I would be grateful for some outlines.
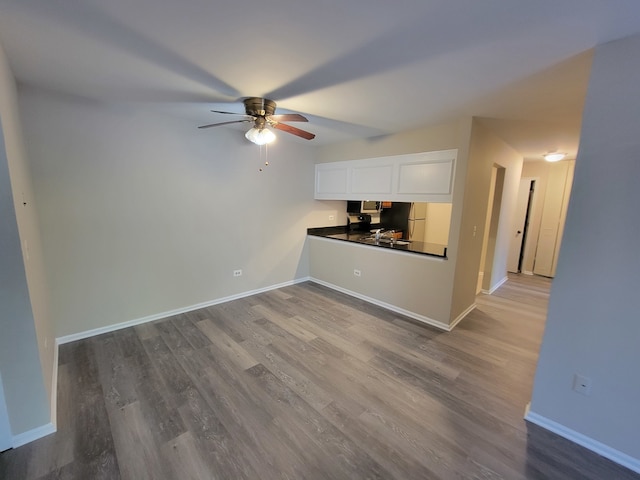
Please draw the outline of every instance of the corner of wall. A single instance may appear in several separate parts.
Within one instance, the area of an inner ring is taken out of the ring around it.
[[[2,231],[5,256],[7,267],[3,273],[8,284],[12,286],[9,305],[3,305],[3,313],[8,319],[3,326],[4,344],[0,363],[5,379],[5,398],[13,431],[26,432],[34,428],[41,428],[51,414],[49,410],[52,391],[52,373],[54,369],[54,340],[48,313],[48,295],[42,258],[38,220],[28,164],[23,142],[15,80],[4,51],[0,45],[0,141],[2,169],[0,179],[6,187],[2,200],[2,208],[11,215]]]

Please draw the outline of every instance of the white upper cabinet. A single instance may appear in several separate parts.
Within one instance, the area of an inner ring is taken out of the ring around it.
[[[315,182],[315,198],[332,199],[338,198],[336,196],[348,194],[348,169],[346,165],[327,164],[323,164],[323,168],[318,168],[319,165],[316,165]]]
[[[452,202],[453,177],[458,150],[448,150],[366,159],[316,164],[315,198],[329,200],[378,200],[412,202]]]

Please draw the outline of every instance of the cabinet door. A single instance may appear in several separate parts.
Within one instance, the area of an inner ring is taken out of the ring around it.
[[[399,163],[399,176],[397,194],[416,195],[429,195],[438,194],[447,195],[451,194],[451,185],[453,160],[446,160],[434,162],[415,162],[411,161]]]
[[[348,189],[348,166],[343,164],[346,162],[341,162],[338,164],[316,164],[315,199],[347,199]]]
[[[356,194],[375,195],[374,199],[387,199],[392,192],[393,164],[388,165],[374,166],[356,166],[352,168],[351,175],[351,184],[350,193]]]

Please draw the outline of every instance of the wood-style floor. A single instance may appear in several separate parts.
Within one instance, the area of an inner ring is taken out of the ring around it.
[[[58,389],[58,433],[0,455],[0,478],[5,479],[372,479],[636,479],[640,476],[523,420],[525,406],[530,399],[533,376],[545,319],[550,283],[546,278],[514,276],[494,294],[478,296],[478,307],[453,332],[445,333],[312,283],[305,283],[61,346]]]

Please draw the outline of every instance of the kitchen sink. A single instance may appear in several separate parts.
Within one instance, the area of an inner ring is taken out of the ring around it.
[[[369,244],[381,244],[402,245],[409,245],[410,243],[409,241],[392,239],[384,237],[377,240],[373,237],[365,237],[361,239],[361,242]]]

